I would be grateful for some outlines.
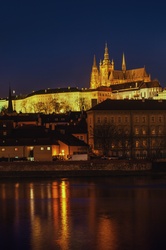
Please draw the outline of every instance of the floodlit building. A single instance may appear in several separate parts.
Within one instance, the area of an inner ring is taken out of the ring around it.
[[[105,46],[104,60],[100,60],[99,67],[100,68],[97,67],[96,58],[94,55],[94,59],[91,74],[90,89],[95,89],[101,86],[105,86],[110,87],[110,85],[118,84],[122,84],[130,82],[135,82],[139,81],[148,82],[152,81],[150,76],[146,71],[145,67],[141,68],[131,69],[127,70],[126,62],[125,60],[125,56],[123,53],[122,60],[122,66],[121,70],[116,70],[115,67],[113,59],[111,60],[110,61],[109,54],[107,44]]]
[[[110,60],[109,55],[107,44],[105,46],[104,59],[100,61],[98,68],[95,56],[94,57],[90,79],[90,84],[89,88],[83,88],[71,87],[51,89],[50,88],[38,90],[26,95],[11,96],[11,89],[9,93],[9,98],[0,100],[0,111],[9,110],[9,111],[13,110],[18,113],[42,113],[46,114],[57,113],[65,113],[69,111],[75,111],[88,110],[94,106],[102,102],[108,98],[113,99],[143,99],[141,98],[150,99],[158,99],[165,95],[161,95],[162,91],[162,88],[158,80],[151,80],[150,74],[147,73],[145,67],[133,69],[127,69],[126,61],[123,53],[122,58],[122,66],[120,70],[115,69],[115,65],[113,60]]]
[[[144,158],[166,158],[166,101],[152,100],[115,100],[107,99],[107,100],[99,104],[87,111],[88,137],[88,142],[92,152],[102,155],[130,158],[130,157],[139,159]]]

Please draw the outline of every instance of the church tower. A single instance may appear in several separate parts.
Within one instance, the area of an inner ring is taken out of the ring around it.
[[[92,69],[91,75],[90,88],[93,89],[97,89],[95,88],[99,87],[99,74],[98,69],[96,63],[96,58],[94,54],[94,57]]]
[[[126,71],[126,67],[125,56],[123,52],[122,61],[122,72],[125,73]]]
[[[9,92],[8,103],[8,107],[7,112],[11,114],[12,112],[13,114],[13,109],[12,100],[11,89],[9,85]]]

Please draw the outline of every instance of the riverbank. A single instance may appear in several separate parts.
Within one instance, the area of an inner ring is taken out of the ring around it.
[[[147,175],[151,174],[158,175],[164,172],[166,173],[165,170],[164,163],[162,168],[159,169],[156,164],[152,164],[152,162],[143,160],[93,160],[91,161],[66,161],[44,162],[29,162],[25,161],[21,162],[0,162],[0,178],[11,178],[15,177],[22,178],[32,177],[37,178],[54,177],[72,177],[79,176],[77,177],[99,176],[106,176],[129,175]]]

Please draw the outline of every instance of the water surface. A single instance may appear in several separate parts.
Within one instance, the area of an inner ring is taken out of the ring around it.
[[[87,178],[65,178],[41,180],[34,180],[26,179],[20,180],[0,180],[0,249],[39,250],[50,250],[54,249],[59,250],[127,250],[155,250],[166,249],[166,177],[157,178],[151,177],[103,177]]]

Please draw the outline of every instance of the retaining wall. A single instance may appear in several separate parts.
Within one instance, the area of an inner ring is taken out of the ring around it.
[[[152,169],[152,165],[151,162],[145,161],[110,160],[104,160],[100,161],[66,161],[44,162],[0,162],[0,177],[7,177],[22,176],[26,177],[31,176],[31,177],[52,176],[56,177],[63,176],[91,176],[98,175],[96,176],[105,175],[119,173],[119,174],[141,172],[143,173]]]

